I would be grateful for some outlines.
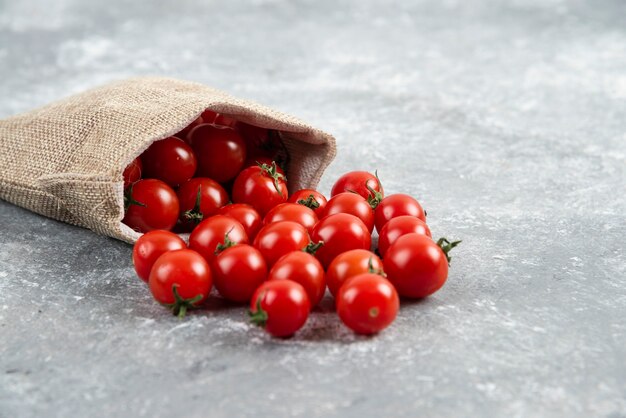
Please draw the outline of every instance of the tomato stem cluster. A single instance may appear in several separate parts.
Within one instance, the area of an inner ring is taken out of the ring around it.
[[[305,206],[313,210],[317,209],[321,206],[320,205],[315,198],[313,194],[309,194],[309,196],[305,199],[303,199],[297,200],[297,203]]]
[[[452,258],[453,257],[449,256],[449,252],[455,247],[462,242],[462,240],[454,241],[449,241],[446,237],[442,237],[437,241],[437,245],[441,248],[444,253],[449,265]]]
[[[197,191],[196,198],[194,206],[191,210],[188,210],[183,213],[183,217],[187,220],[194,223],[196,225],[200,223],[204,219],[204,215],[201,211],[201,193],[202,187],[200,184]]]
[[[174,303],[164,305],[172,310],[172,313],[180,318],[184,318],[186,314],[187,310],[195,308],[195,305],[203,299],[203,295],[199,294],[192,298],[185,299],[180,296],[177,289],[179,285],[175,284],[172,287],[172,292],[175,299]]]
[[[146,206],[145,204],[134,199],[133,200],[132,193],[133,185],[131,184],[126,190],[124,194],[124,208],[126,212],[131,205],[135,205],[143,207],[147,207]]]
[[[274,185],[276,190],[282,198],[283,194],[280,188],[279,181],[280,180],[286,181],[287,180],[285,176],[277,171],[277,166],[275,161],[272,161],[271,166],[264,163],[260,165],[260,169],[273,179]]]
[[[238,243],[236,242],[231,240],[229,237],[230,232],[235,228],[233,227],[225,234],[223,243],[219,243],[216,247],[214,254],[217,255],[219,254],[226,249],[234,246]]]
[[[324,245],[324,241],[320,241],[316,243],[312,242],[310,243],[304,248],[301,250],[312,255],[316,255],[314,254]]]
[[[262,309],[261,305],[261,301],[264,295],[261,295],[256,302],[256,311],[249,310],[250,321],[254,324],[258,326],[264,327],[266,324],[268,319],[268,315],[266,311]]]

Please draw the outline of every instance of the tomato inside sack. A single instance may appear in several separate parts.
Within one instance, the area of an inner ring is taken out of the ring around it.
[[[361,249],[354,249],[340,254],[334,258],[327,269],[326,278],[327,285],[332,295],[336,297],[342,285],[350,278],[354,276],[366,273],[379,273],[383,271],[383,262],[378,256],[369,250]]]
[[[152,143],[148,149],[142,153],[141,158],[143,170],[143,176],[146,178],[152,178],[160,180],[172,187],[176,187],[193,177],[197,166],[196,156],[190,146],[182,140],[176,137],[170,137]]]
[[[127,166],[123,172],[124,186],[125,189],[132,184],[136,182],[141,179],[142,175],[142,165],[141,160],[138,156]]]
[[[148,282],[149,277],[152,267],[158,258],[163,254],[170,251],[187,248],[186,244],[177,234],[164,230],[155,230],[143,234],[136,242],[133,248],[132,259],[134,268],[139,278],[145,282]]]
[[[269,273],[268,280],[290,280],[298,283],[303,286],[307,293],[312,307],[316,306],[323,298],[326,287],[325,274],[324,269],[320,262],[312,255],[303,251],[293,251],[281,257],[274,265]]]
[[[267,265],[261,253],[256,249],[250,245],[240,244],[225,249],[218,254],[213,260],[212,265],[214,284],[219,293],[226,299],[236,302],[249,302],[254,292],[267,278],[268,272]]]
[[[176,224],[178,218],[179,208],[179,203],[176,193],[166,184],[160,180],[152,179],[144,179],[138,181],[129,187],[126,192],[125,201],[126,210],[123,222],[131,228],[139,232],[146,232],[158,229],[171,230]]]
[[[242,225],[234,219],[230,217],[221,215],[216,215],[202,221],[191,233],[189,239],[189,248],[193,249],[203,256],[210,265],[216,255],[219,244],[226,245],[226,236],[228,233],[228,239],[233,242],[239,244],[248,244],[248,238]]]
[[[187,137],[188,133],[196,126],[206,122],[201,115],[193,121],[187,126],[183,129],[174,135],[173,136],[177,137],[185,141],[186,142],[188,142]]]
[[[397,291],[388,280],[376,274],[366,273],[352,277],[340,288],[336,301],[337,311],[342,322],[356,333],[368,335],[379,332],[390,325],[396,318],[399,307],[399,299]]]
[[[188,135],[189,141],[198,161],[197,175],[203,177],[208,177],[220,183],[227,182],[236,177],[238,173],[242,170],[246,157],[246,143],[234,128],[212,124],[202,124],[195,127]]]
[[[190,231],[203,220],[217,213],[219,209],[227,204],[229,199],[226,192],[220,184],[209,178],[196,177],[189,180],[181,185],[177,192],[180,208],[180,214],[181,228],[185,231]]]
[[[306,323],[311,306],[305,289],[298,283],[288,280],[272,280],[264,283],[256,290],[250,302],[250,318],[253,323],[264,328],[272,336],[284,338],[292,336]]]

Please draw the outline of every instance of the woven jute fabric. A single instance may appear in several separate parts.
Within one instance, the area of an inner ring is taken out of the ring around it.
[[[335,138],[291,116],[197,83],[158,77],[142,77],[116,82],[81,93],[29,112],[11,117],[0,121],[0,198],[45,216],[90,229],[96,232],[132,243],[141,235],[121,223],[124,214],[123,193],[123,169],[153,142],[174,134],[196,119],[206,108],[247,123],[278,131],[289,157],[287,172],[290,190],[307,187],[315,187],[324,171],[335,156]]]

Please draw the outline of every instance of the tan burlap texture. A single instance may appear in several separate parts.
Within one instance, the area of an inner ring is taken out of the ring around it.
[[[324,171],[335,156],[335,141],[332,136],[312,127],[293,117],[197,83],[165,78],[143,77],[116,82],[81,93],[29,112],[0,121],[0,198],[45,216],[91,229],[96,232],[132,243],[141,235],[121,223],[124,214],[122,173],[125,167],[153,142],[167,137],[179,131],[193,121],[207,108],[247,123],[278,131],[289,157],[287,173],[290,191],[305,187],[315,187]]]

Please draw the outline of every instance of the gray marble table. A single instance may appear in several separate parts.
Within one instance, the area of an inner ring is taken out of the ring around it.
[[[156,304],[132,272],[129,245],[0,202],[0,417],[136,416],[301,417],[532,416],[626,417],[626,73],[626,3],[622,1],[517,0],[508,2],[439,0],[385,2],[332,0],[170,1],[0,0],[0,117],[8,116],[107,81],[140,74],[166,75],[203,82],[297,115],[337,136],[339,153],[320,185],[327,192],[336,176],[351,169],[378,169],[387,191],[413,193],[425,204],[434,234],[461,239],[445,289],[425,301],[404,303],[396,323],[376,338],[355,337],[339,323],[328,298],[300,334],[288,341],[274,341],[246,323],[244,309],[213,301],[210,309],[180,321]]]

